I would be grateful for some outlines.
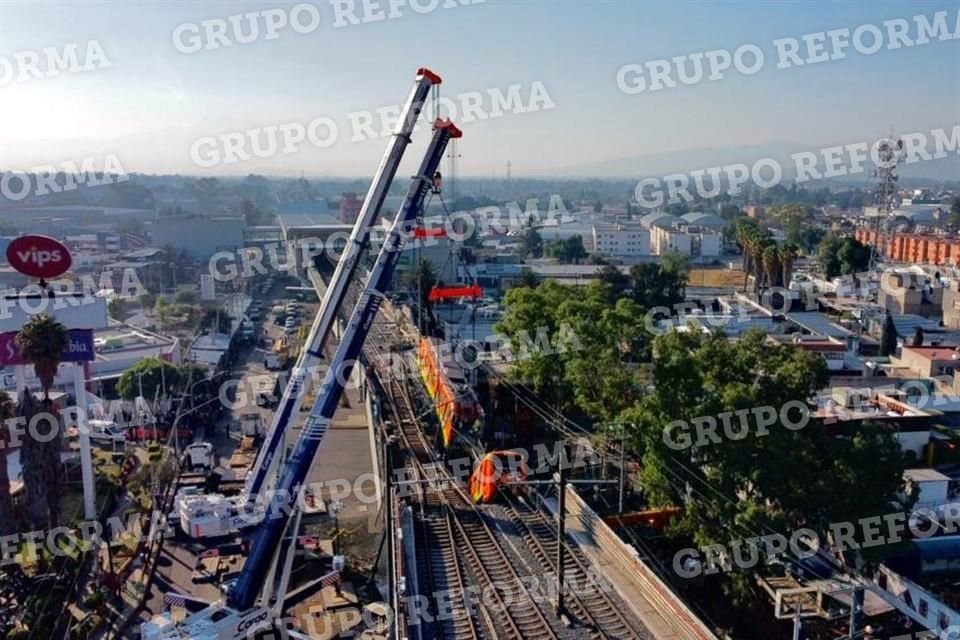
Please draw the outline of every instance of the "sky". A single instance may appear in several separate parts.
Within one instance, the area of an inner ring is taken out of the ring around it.
[[[905,18],[915,39],[913,16],[946,10],[948,30],[956,29],[960,2],[804,1],[792,2],[696,2],[487,0],[478,4],[450,6],[417,13],[407,0],[397,0],[396,18],[338,26],[331,0],[312,1],[313,12],[300,8],[300,24],[310,27],[313,13],[320,19],[307,34],[280,27],[274,39],[265,39],[265,12],[278,9],[289,19],[296,2],[0,2],[0,170],[21,170],[93,158],[98,166],[111,154],[126,172],[240,175],[364,176],[374,172],[388,138],[354,139],[353,113],[370,111],[404,102],[418,67],[428,66],[444,78],[439,91],[462,111],[463,96],[479,91],[484,118],[462,123],[459,168],[463,176],[502,176],[510,160],[514,177],[562,175],[576,167],[654,153],[788,141],[815,147],[878,139],[892,131],[928,131],[960,124],[960,38],[864,55],[850,46],[844,59],[779,69],[774,40],[824,31],[873,24],[884,30],[883,20]],[[730,67],[720,79],[628,95],[618,87],[618,71],[625,66],[713,50],[733,51],[754,44],[765,56],[757,74],[745,75]],[[247,151],[266,128],[295,123],[306,124],[327,117],[338,129],[323,149],[306,139],[294,151],[223,162],[223,135],[240,134]],[[189,45],[194,24],[205,45],[203,20],[222,19],[233,42],[229,17],[253,12],[261,36],[251,43],[185,53],[175,46],[174,33],[180,26]],[[91,40],[101,48],[109,66],[92,59],[91,69],[22,79],[21,54],[36,51],[46,71],[45,47],[60,51],[75,42],[83,66]],[[508,108],[497,117],[491,95],[507,95],[510,85],[519,85],[522,103],[539,107],[527,113]],[[375,17],[378,6],[389,12],[388,0],[367,0]],[[425,127],[414,140],[422,150],[428,137]],[[357,0],[354,14],[364,16],[363,0]]]

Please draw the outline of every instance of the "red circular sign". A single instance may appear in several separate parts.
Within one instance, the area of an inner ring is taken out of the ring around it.
[[[17,271],[29,276],[39,278],[51,278],[61,275],[70,269],[72,259],[66,246],[53,238],[40,235],[26,235],[15,239],[10,243],[6,251],[7,262]]]

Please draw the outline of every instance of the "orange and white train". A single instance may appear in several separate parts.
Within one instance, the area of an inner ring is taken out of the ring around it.
[[[463,366],[458,362],[452,349],[445,348],[446,344],[435,338],[420,338],[417,361],[421,376],[430,397],[433,401],[440,423],[444,447],[449,447],[457,433],[478,428],[483,416],[483,411],[475,392],[469,384]]]

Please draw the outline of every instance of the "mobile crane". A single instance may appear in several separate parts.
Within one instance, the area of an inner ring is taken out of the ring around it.
[[[242,515],[253,508],[250,504],[263,496],[267,480],[273,477],[290,423],[298,415],[306,391],[305,386],[312,378],[311,374],[320,366],[325,346],[347,293],[349,283],[353,281],[369,240],[370,230],[376,221],[397,171],[417,121],[432,88],[443,82],[439,76],[425,67],[417,71],[414,85],[401,113],[396,131],[390,141],[369,189],[350,236],[336,267],[302,350],[280,400],[269,429],[247,478],[243,495],[228,498],[220,495],[179,495],[175,502],[176,515],[184,533],[194,538],[215,537],[237,532],[249,525],[251,518]]]
[[[169,615],[161,615],[141,626],[141,635],[148,640],[234,640],[253,637],[256,632],[269,629],[281,614],[285,587],[293,552],[292,548],[287,549],[285,567],[276,599],[272,602],[269,594],[284,545],[285,531],[292,544],[299,524],[298,497],[310,467],[330,425],[350,374],[392,278],[406,238],[411,236],[426,196],[433,186],[433,178],[450,138],[460,138],[461,133],[451,122],[439,120],[435,123],[431,143],[378,255],[368,280],[357,300],[341,340],[331,360],[308,418],[291,455],[284,465],[264,518],[254,529],[251,548],[243,568],[235,583],[225,588],[226,598],[198,612],[181,623],[174,623]],[[344,278],[344,282],[331,282],[330,288],[347,288],[349,272],[338,269],[334,276]]]

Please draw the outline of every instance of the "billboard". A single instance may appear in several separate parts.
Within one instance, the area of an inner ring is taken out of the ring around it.
[[[61,362],[78,362],[91,361],[95,360],[94,343],[94,333],[92,329],[69,329],[69,335],[70,339],[68,347],[61,355]],[[17,332],[10,332],[0,333],[0,366],[23,365],[30,362],[22,356],[16,341]]]
[[[56,277],[68,271],[72,262],[70,253],[66,246],[53,238],[41,235],[27,235],[16,238],[7,246],[6,255],[8,263],[17,271],[31,277],[35,277],[43,279]]]

